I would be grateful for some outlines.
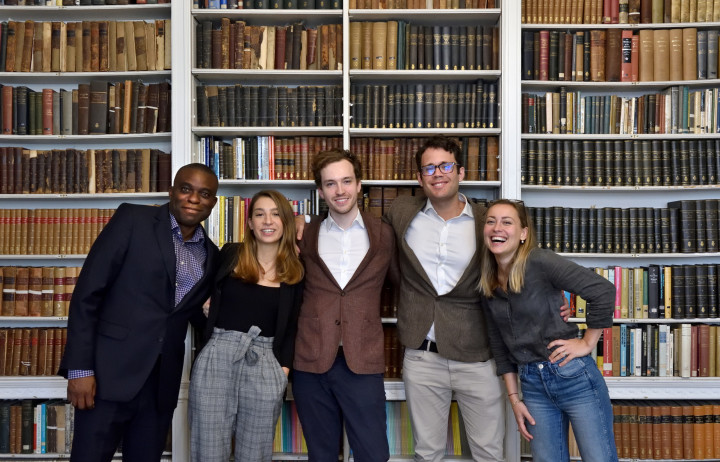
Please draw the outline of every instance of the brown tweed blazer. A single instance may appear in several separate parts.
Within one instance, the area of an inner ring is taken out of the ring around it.
[[[393,258],[395,245],[392,229],[378,218],[367,213],[361,212],[369,237],[369,250],[346,286],[341,289],[318,253],[318,238],[322,219],[315,219],[305,227],[302,241],[298,243],[306,270],[304,295],[299,317],[295,350],[294,369],[312,373],[323,373],[328,371],[336,358],[338,347],[341,339],[347,364],[352,371],[359,374],[384,373],[384,338],[381,317],[381,293],[386,274]]]

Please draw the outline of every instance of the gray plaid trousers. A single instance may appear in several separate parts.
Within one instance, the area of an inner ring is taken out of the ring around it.
[[[280,413],[284,392],[287,385],[287,378],[272,351],[272,338],[259,336],[260,329],[255,325],[247,333],[215,328],[210,340],[200,353],[193,367],[189,391],[189,419],[191,434],[191,457],[193,462],[228,462],[231,451],[231,437],[235,434],[235,461],[250,462],[272,461],[272,446],[276,423]]]

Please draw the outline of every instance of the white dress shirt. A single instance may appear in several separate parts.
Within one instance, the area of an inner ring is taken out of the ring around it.
[[[465,271],[476,250],[475,220],[472,209],[465,196],[460,194],[460,200],[465,202],[465,206],[459,216],[446,220],[439,216],[429,199],[424,207],[412,220],[405,235],[405,240],[415,254],[438,294],[443,295],[448,293],[455,287]],[[435,341],[434,328],[434,323],[426,336],[430,341]]]
[[[327,218],[320,224],[318,248],[319,255],[330,271],[340,288],[344,288],[369,250],[369,237],[361,215],[358,210],[357,215],[346,231],[340,227],[329,214]]]

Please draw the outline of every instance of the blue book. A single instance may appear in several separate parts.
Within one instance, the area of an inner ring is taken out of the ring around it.
[[[621,324],[620,327],[620,376],[623,377],[627,376],[627,355],[628,351],[627,324]]]

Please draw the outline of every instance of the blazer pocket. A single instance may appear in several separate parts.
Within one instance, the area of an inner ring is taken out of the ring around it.
[[[122,340],[126,339],[129,333],[129,329],[121,325],[101,320],[98,326],[98,334],[118,340]]]

